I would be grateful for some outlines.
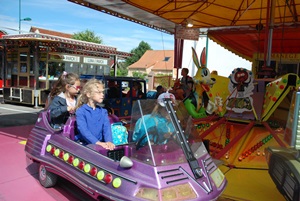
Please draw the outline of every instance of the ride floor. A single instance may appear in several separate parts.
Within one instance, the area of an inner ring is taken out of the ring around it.
[[[72,184],[64,179],[60,179],[54,188],[44,188],[39,184],[37,167],[26,159],[24,149],[27,137],[33,125],[0,128],[0,146],[1,152],[0,159],[2,162],[0,174],[0,200],[5,200],[9,201],[18,200],[29,201],[33,200],[48,201],[52,201],[92,200],[89,196]],[[253,201],[284,201],[285,199],[279,192],[272,181],[268,173],[266,161],[263,155],[254,154],[246,157],[242,160],[238,160],[239,156],[255,142],[265,138],[270,134],[263,127],[253,129],[242,137],[230,150],[230,156],[221,157],[218,161],[220,169],[222,170],[228,180],[228,184],[224,192],[218,201]],[[274,139],[271,139],[262,146],[278,145]],[[216,129],[214,134],[210,136],[211,140],[219,139]],[[263,146],[259,149],[263,152]],[[235,126],[234,129],[239,130]],[[234,132],[232,129],[232,136]]]

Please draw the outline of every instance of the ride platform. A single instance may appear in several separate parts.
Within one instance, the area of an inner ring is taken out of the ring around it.
[[[59,179],[58,184],[53,188],[45,188],[40,185],[38,179],[38,170],[36,165],[29,163],[26,159],[24,149],[27,137],[33,125],[28,125],[24,126],[19,126],[0,128],[0,145],[1,153],[0,158],[3,163],[0,173],[0,200],[22,200],[27,201],[31,200],[52,201],[67,201],[83,200],[87,201],[92,199],[77,187],[66,180]],[[266,167],[264,156],[255,156],[254,159],[250,157],[239,163],[236,161],[236,157],[230,157],[227,163],[222,162],[218,165],[228,180],[228,184],[222,196],[218,198],[218,201],[241,201],[260,200],[285,201],[284,197],[279,192],[269,176],[267,169],[261,168],[250,168],[252,163],[257,166]],[[246,144],[251,141],[255,142],[268,135],[267,131],[262,132],[262,134],[254,137],[244,136],[245,139],[238,141],[241,148],[237,148],[230,150],[241,153],[243,149],[253,145]],[[228,166],[233,162],[240,165]],[[240,128],[234,128],[237,132]],[[271,139],[269,144],[273,143]]]

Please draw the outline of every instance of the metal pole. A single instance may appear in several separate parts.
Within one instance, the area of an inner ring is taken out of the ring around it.
[[[34,72],[34,108],[37,109],[39,108],[38,103],[38,99],[41,99],[40,95],[39,82],[39,50],[39,45],[38,43],[34,43],[34,47],[30,47],[33,48],[34,54],[33,52],[34,60],[33,58],[34,66],[33,64],[34,70],[33,68]]]
[[[195,76],[195,64],[196,63],[192,62],[192,70],[191,75],[194,76]],[[194,41],[194,48],[196,51],[196,45],[197,47],[196,41]],[[198,41],[200,39],[201,41],[201,37],[199,37]]]
[[[275,8],[275,1],[273,0],[271,0],[271,3],[270,18],[269,31],[267,51],[267,66],[270,67],[271,61],[272,46],[273,32],[274,24]]]
[[[114,75],[116,78],[117,74],[117,67],[118,69],[117,60],[117,55],[114,55]]]
[[[21,0],[19,0],[19,34],[21,34]]]
[[[2,64],[1,62],[2,67],[1,70],[0,79],[2,79],[5,84],[5,76],[6,78],[5,73],[4,75],[6,65],[5,64],[5,58],[6,60],[5,53],[6,50],[5,45],[5,41],[3,41],[2,44],[3,49],[1,54],[2,58]],[[1,85],[0,88],[2,87]]]
[[[1,54],[2,56],[2,63],[1,74],[0,78],[1,76],[0,80],[1,78],[3,83],[3,89],[1,85],[0,88],[2,88],[2,94],[3,98],[1,99],[0,100],[0,104],[3,103],[4,103],[4,88],[6,85],[6,80],[7,80],[6,76],[7,78],[6,71],[7,73],[6,68],[7,68],[6,61],[6,50],[5,41],[2,41],[2,43],[3,49]]]
[[[206,35],[206,58],[205,65],[206,63],[205,67],[208,68],[208,44],[209,46],[208,42],[209,44],[209,39],[207,33]]]

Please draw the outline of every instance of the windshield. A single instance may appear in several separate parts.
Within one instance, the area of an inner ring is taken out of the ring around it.
[[[156,99],[147,99],[143,100],[137,100],[134,104],[132,110],[131,127],[132,135],[131,140],[136,143],[136,147],[133,151],[133,157],[142,162],[155,166],[167,165],[186,162],[186,158],[181,148],[180,138],[178,138],[178,127],[174,123],[171,117],[171,113],[167,111],[167,107],[162,104],[159,104]],[[176,111],[176,115],[184,133],[184,137],[188,140],[193,124],[183,104],[174,103],[172,108]]]

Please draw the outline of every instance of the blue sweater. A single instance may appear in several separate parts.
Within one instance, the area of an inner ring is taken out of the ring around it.
[[[111,125],[109,121],[107,110],[102,108],[99,106],[96,107],[95,110],[86,104],[85,104],[76,110],[76,117],[77,127],[79,134],[79,138],[83,140],[89,144],[94,144],[98,141],[105,142],[113,142],[112,139]]]

